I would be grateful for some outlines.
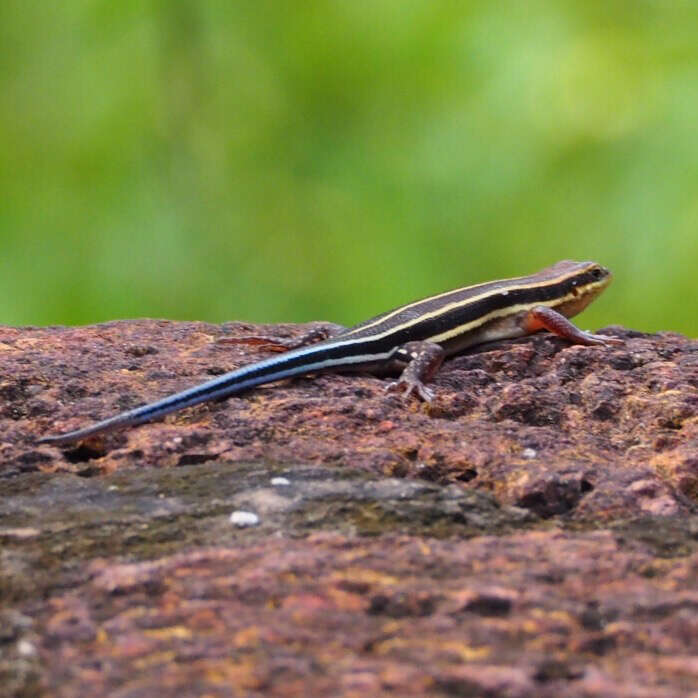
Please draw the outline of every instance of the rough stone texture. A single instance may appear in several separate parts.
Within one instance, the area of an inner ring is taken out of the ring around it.
[[[578,347],[544,334],[487,347],[447,362],[433,383],[438,397],[429,405],[384,392],[385,379],[362,375],[326,375],[295,379],[176,414],[160,422],[62,449],[34,443],[38,435],[76,428],[268,355],[262,345],[217,343],[215,339],[251,336],[294,337],[309,328],[135,321],[84,328],[0,328],[0,696],[381,696],[698,696],[698,342],[673,334],[645,335],[615,327],[606,331],[625,339],[623,347]],[[256,513],[259,524],[240,528],[229,521],[233,511]]]

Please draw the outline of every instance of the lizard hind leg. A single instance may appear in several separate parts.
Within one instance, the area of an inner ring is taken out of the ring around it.
[[[427,341],[416,341],[407,343],[400,348],[397,358],[404,359],[409,362],[403,371],[399,379],[387,385],[385,391],[397,391],[402,390],[405,397],[413,393],[426,402],[431,402],[434,396],[434,392],[424,384],[432,379],[439,369],[445,357],[445,351],[440,345]]]
[[[216,344],[244,344],[261,347],[262,349],[274,352],[284,352],[310,345],[335,337],[346,331],[346,327],[332,323],[323,323],[312,328],[298,338],[292,339],[284,339],[266,336],[254,335],[243,337],[223,337],[216,340]]]

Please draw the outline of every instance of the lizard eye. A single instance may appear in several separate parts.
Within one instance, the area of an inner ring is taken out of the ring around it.
[[[603,270],[599,267],[595,267],[591,270],[591,274],[594,279],[597,280],[601,279],[603,276]]]

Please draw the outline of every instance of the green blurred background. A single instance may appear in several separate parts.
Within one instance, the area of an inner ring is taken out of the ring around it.
[[[394,0],[315,2],[180,0],[65,0],[61,3],[3,0],[0,4],[0,322],[11,324],[86,323],[134,316],[270,322],[324,319],[349,324],[417,297],[478,281],[527,273],[563,258],[597,260],[613,269],[616,282],[580,321],[585,328],[618,323],[644,330],[670,329],[697,335],[698,259],[698,3],[645,1],[453,2]]]

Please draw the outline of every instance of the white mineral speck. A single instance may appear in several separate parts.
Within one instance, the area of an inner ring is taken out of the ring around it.
[[[37,652],[36,648],[32,642],[22,639],[17,642],[17,651],[21,656],[26,657],[31,657],[36,656]]]
[[[531,459],[536,457],[537,453],[535,449],[529,448],[525,448],[522,453],[522,456],[525,458]]]
[[[270,482],[274,486],[288,486],[291,484],[290,480],[284,477],[273,477]]]
[[[259,518],[255,513],[247,511],[242,511],[238,510],[233,512],[230,516],[230,522],[234,525],[240,527],[247,527],[259,525]]]

